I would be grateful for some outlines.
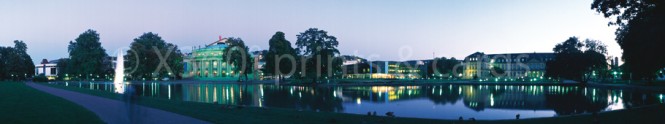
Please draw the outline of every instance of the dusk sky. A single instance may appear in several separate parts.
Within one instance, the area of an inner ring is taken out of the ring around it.
[[[338,38],[340,52],[345,55],[356,55],[373,60],[402,60],[431,59],[433,55],[438,56],[462,58],[476,51],[489,53],[551,52],[554,45],[563,41],[572,36],[577,36],[583,39],[589,38],[602,41],[609,46],[609,55],[620,57],[622,51],[614,39],[615,27],[608,27],[606,18],[590,9],[591,0],[561,0],[553,1],[531,0],[431,0],[407,1],[369,0],[365,1],[351,0],[300,0],[296,1],[276,0],[255,1],[249,0],[230,1],[134,0],[101,1],[93,0],[38,1],[28,0],[1,0],[0,5],[0,46],[11,46],[14,40],[24,40],[28,45],[28,52],[36,63],[45,58],[50,60],[59,58],[68,57],[67,44],[87,29],[97,30],[100,35],[102,44],[109,54],[113,56],[118,48],[127,47],[137,37],[146,32],[158,33],[166,41],[178,45],[183,52],[190,52],[192,47],[207,44],[217,40],[219,35],[226,37],[240,37],[254,50],[268,49],[268,41],[276,31],[283,31],[291,43],[295,43],[297,34],[309,28],[318,28],[327,31]]]

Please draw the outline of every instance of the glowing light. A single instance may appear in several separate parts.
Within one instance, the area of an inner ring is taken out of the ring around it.
[[[336,91],[333,91],[333,96],[336,97],[337,97],[337,95]]]
[[[361,103],[361,99],[359,97],[356,99],[356,103],[360,105]]]
[[[260,94],[262,98],[264,95],[263,85],[260,85],[259,90],[260,88]]]
[[[490,106],[494,106],[494,101],[493,94],[490,94]]]
[[[462,91],[462,88],[460,86],[459,88],[458,91],[459,89],[458,95],[461,95]]]
[[[431,90],[432,94],[434,94],[436,86],[435,85],[433,89],[432,87],[432,92]]]

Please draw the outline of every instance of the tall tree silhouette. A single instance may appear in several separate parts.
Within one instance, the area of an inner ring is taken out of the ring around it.
[[[606,18],[612,18],[617,19],[609,22],[609,25],[614,25],[618,26],[616,33],[616,39],[623,51],[623,58],[626,70],[632,74],[633,79],[638,79],[653,80],[658,75],[663,75],[657,72],[665,67],[665,54],[662,54],[662,49],[665,45],[665,31],[665,1],[661,0],[595,0],[591,5],[591,9],[603,14]]]

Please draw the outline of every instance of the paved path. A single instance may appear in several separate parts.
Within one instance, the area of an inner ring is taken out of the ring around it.
[[[132,123],[151,124],[203,124],[210,123],[204,121],[189,117],[157,109],[136,105],[134,105],[136,109],[130,114],[128,107],[124,102],[80,93],[46,86],[32,83],[26,83],[27,85],[44,92],[58,96],[78,104],[87,109],[93,112],[105,122],[111,124],[128,124]],[[129,115],[135,115],[131,121]]]

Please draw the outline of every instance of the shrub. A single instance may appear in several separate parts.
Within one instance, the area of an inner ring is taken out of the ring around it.
[[[48,78],[43,74],[41,74],[36,76],[33,78],[34,83],[35,82],[48,82]]]

